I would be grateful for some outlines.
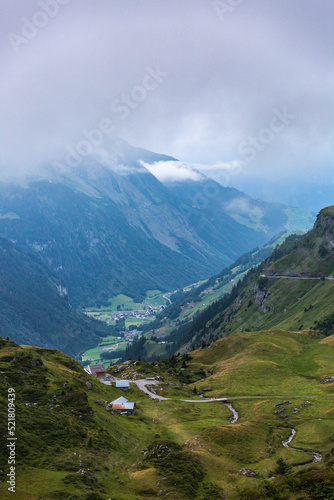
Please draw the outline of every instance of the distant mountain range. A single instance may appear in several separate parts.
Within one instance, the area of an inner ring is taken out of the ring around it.
[[[226,188],[202,175],[195,181],[171,182],[163,184],[143,166],[163,162],[177,162],[174,158],[135,148],[122,141],[113,142],[110,154],[87,159],[78,168],[46,167],[39,176],[18,181],[2,182],[0,186],[0,235],[13,241],[27,251],[35,253],[54,271],[62,277],[68,290],[70,303],[76,307],[105,303],[110,296],[125,293],[140,301],[148,289],[172,290],[207,277],[218,272],[245,252],[268,241],[272,235],[283,229],[306,229],[310,224],[310,217],[305,213],[283,205],[260,202],[234,189]]]
[[[271,180],[260,177],[237,176],[233,178],[233,184],[237,189],[244,190],[253,197],[268,201],[274,201],[287,204],[311,212],[317,212],[325,206],[329,206],[333,203],[334,195],[334,183],[331,177],[325,178],[319,172],[315,172],[314,178],[306,176],[287,177],[285,176],[275,180]],[[213,178],[217,177],[218,182],[219,178],[213,171]]]

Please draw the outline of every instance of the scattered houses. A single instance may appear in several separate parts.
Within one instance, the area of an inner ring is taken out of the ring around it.
[[[103,364],[100,364],[96,365],[88,365],[85,369],[86,372],[91,375],[97,378],[104,378],[106,374],[106,370]]]
[[[116,411],[123,415],[133,415],[135,412],[135,403],[133,402],[129,402],[126,398],[122,397],[121,397],[109,403],[113,411]]]
[[[116,389],[117,388],[121,388],[121,389],[126,391],[129,390],[130,384],[131,383],[127,380],[117,380],[115,384]]]
[[[121,319],[139,319],[143,321],[149,320],[153,320],[156,318],[156,314],[162,311],[166,308],[165,304],[157,307],[148,306],[146,311],[133,310],[131,311],[122,311],[107,313],[109,317],[107,321],[117,321]],[[103,314],[99,314],[100,318],[102,318]]]

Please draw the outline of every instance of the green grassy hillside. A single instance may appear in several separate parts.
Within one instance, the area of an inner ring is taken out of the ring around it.
[[[333,253],[334,243],[334,207],[327,207],[320,212],[315,223],[313,230],[303,237],[297,247],[287,255],[275,261],[268,269],[268,274],[277,274],[282,273],[287,274],[292,271],[299,274],[300,273],[305,276],[310,275],[314,275],[322,273],[326,276],[331,276],[334,272],[334,257]]]
[[[224,334],[237,330],[245,330],[249,331],[267,328],[297,329],[313,328],[317,328],[318,322],[324,319],[328,316],[333,313],[333,305],[334,281],[324,281],[292,279],[283,278],[276,280],[271,280],[267,287],[270,293],[262,305],[256,304],[256,289],[252,288],[247,291],[243,298],[243,303],[236,314],[229,318],[232,319],[227,327],[223,322],[219,330]]]
[[[189,349],[193,346],[200,346],[201,342],[216,339],[236,331],[253,331],[280,328],[290,330],[319,329],[328,334],[334,333],[334,304],[332,299],[334,290],[334,225],[333,206],[320,211],[313,229],[305,235],[300,236],[290,235],[281,246],[275,248],[272,254],[262,262],[258,268],[250,270],[236,285],[228,295],[214,303],[205,310],[185,329],[180,329],[174,333],[175,350]]]
[[[320,212],[313,230],[296,240],[291,250],[280,258],[280,253],[284,251],[284,243],[281,249],[277,249],[263,264],[256,276],[242,292],[238,299],[238,305],[234,304],[225,313],[219,328],[220,332],[225,334],[237,330],[254,330],[274,328],[293,329],[318,328],[319,324],[334,313],[333,297],[334,289],[334,238],[334,210],[332,206]]]
[[[333,477],[332,467],[334,463],[334,383],[323,384],[319,382],[333,374],[334,336],[325,338],[313,331],[287,332],[279,330],[250,333],[235,333],[202,349],[157,363],[121,365],[112,369],[126,377],[145,371],[149,376],[159,375],[163,382],[159,393],[173,401],[160,402],[156,414],[161,424],[166,424],[177,441],[182,431],[188,448],[200,455],[211,481],[216,480],[225,493],[221,498],[254,498],[301,499],[332,498],[333,490],[327,488],[328,479]],[[198,420],[200,403],[189,403],[189,407],[179,401],[183,398],[202,400],[199,393],[206,397],[227,398],[240,415],[237,424],[215,423],[217,403],[201,403],[212,406],[211,417],[202,428]],[[321,453],[323,457],[321,463],[295,468],[300,463],[311,462],[311,451]],[[290,428],[297,431],[291,445],[301,451],[284,448],[281,441],[291,434]],[[246,468],[257,474],[254,478],[240,476],[241,468]],[[283,461],[287,470],[285,474],[277,474],[278,464]],[[174,407],[174,420],[165,413],[166,407]],[[197,434],[189,438],[189,429],[196,430]],[[188,433],[182,427],[183,422]]]
[[[314,332],[305,331],[293,333],[275,332],[238,333],[191,354],[156,363],[127,363],[114,368],[120,376],[161,376],[161,393],[172,399],[158,402],[150,399],[133,384],[126,397],[137,404],[135,416],[125,417],[106,411],[104,403],[121,395],[114,387],[104,385],[88,375],[78,363],[58,351],[16,345],[10,341],[0,340],[1,411],[1,471],[0,496],[5,499],[13,497],[5,481],[8,473],[6,438],[8,388],[14,389],[16,397],[16,494],[20,500],[69,499],[152,499],[158,496],[176,499],[218,499],[257,498],[298,499],[302,493],[312,500],[332,497],[320,496],[333,483],[334,445],[334,383],[320,384],[320,379],[333,375],[334,337],[323,338]],[[239,414],[239,420],[234,424],[230,422],[231,411],[219,401],[206,402],[198,395],[203,391],[206,396],[227,397]],[[305,451],[283,448],[282,441],[290,435],[290,427],[297,431],[291,445]],[[312,460],[311,452],[322,453],[323,459],[319,463],[294,467]],[[255,473],[253,478],[239,473],[243,467]]]
[[[22,500],[68,498],[74,499],[99,498],[135,498],[135,495],[125,496],[122,480],[128,481],[129,469],[137,460],[141,459],[141,451],[154,439],[148,423],[141,418],[142,412],[138,410],[138,417],[124,418],[106,411],[104,402],[113,400],[121,395],[115,389],[104,385],[84,372],[80,364],[58,351],[21,346],[1,339],[0,351],[1,385],[1,435],[6,436],[7,388],[14,388],[16,396],[16,416],[17,496]],[[8,472],[7,457],[7,450],[2,440],[1,453],[2,482]],[[11,498],[12,493],[6,491],[8,486],[3,482],[0,486],[0,498]],[[128,395],[128,399],[138,401],[142,395],[132,388]]]

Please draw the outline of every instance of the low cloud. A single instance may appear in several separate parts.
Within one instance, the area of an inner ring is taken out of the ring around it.
[[[258,210],[252,206],[251,205],[248,198],[243,198],[239,197],[234,199],[229,203],[227,204],[226,209],[228,212],[235,213],[241,215],[249,215],[255,211]]]
[[[63,164],[70,148],[81,151],[86,132],[101,130],[101,123],[113,122],[106,128],[136,146],[170,155],[206,174],[214,175],[226,186],[235,171],[235,160],[248,161],[241,174],[266,176],[272,179],[295,175],[313,175],[315,164],[318,175],[329,176],[332,170],[334,124],[332,119],[334,111],[333,28],[334,3],[329,1],[297,0],[238,2],[238,7],[229,9],[229,0],[218,4],[227,6],[226,16],[216,9],[217,2],[186,0],[137,0],[98,0],[3,0],[0,20],[1,110],[0,139],[0,168],[11,174],[21,171],[34,172],[38,166],[58,161]],[[286,109],[297,118],[271,140],[268,131],[275,110]],[[164,166],[156,167],[157,175],[198,180],[200,175],[180,167],[166,174]],[[107,149],[105,132],[102,146]]]
[[[233,160],[235,161],[227,162],[218,162],[211,164],[193,164],[193,165],[197,170],[205,172],[206,171],[222,171],[220,170],[232,172],[231,171],[239,170],[243,163],[237,160]]]
[[[199,172],[194,170],[190,167],[181,162],[177,161],[162,161],[156,162],[152,164],[146,163],[142,161],[142,165],[153,174],[156,178],[162,182],[184,181],[189,180],[194,181],[198,181],[202,180],[206,177]]]

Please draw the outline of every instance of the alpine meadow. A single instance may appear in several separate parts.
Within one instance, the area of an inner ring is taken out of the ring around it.
[[[0,498],[26,500],[269,500],[334,500],[334,193],[333,164],[334,6],[329,2],[302,0],[273,2],[218,0],[95,0],[4,0],[0,24],[0,112]]]

